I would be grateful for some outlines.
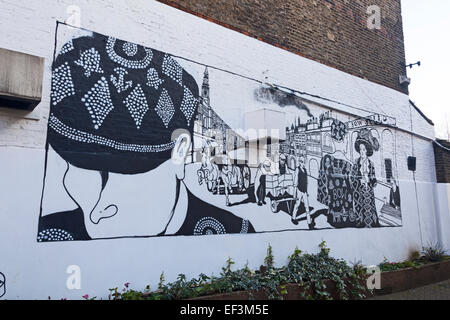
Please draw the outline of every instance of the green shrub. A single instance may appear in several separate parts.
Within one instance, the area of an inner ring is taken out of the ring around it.
[[[124,290],[120,291],[116,288],[110,289],[109,299],[136,300],[177,300],[221,293],[228,293],[236,291],[249,291],[251,300],[253,296],[253,292],[261,290],[265,292],[269,299],[281,299],[288,293],[286,284],[295,283],[305,288],[305,294],[309,292],[307,299],[333,299],[326,285],[326,280],[331,280],[335,283],[340,299],[360,299],[365,297],[366,288],[361,285],[366,276],[365,269],[360,265],[351,267],[343,260],[333,258],[329,255],[330,249],[326,247],[326,243],[322,242],[319,246],[321,251],[317,254],[304,254],[297,248],[289,258],[288,265],[280,268],[274,268],[273,248],[269,245],[266,258],[264,260],[266,266],[257,271],[250,270],[247,265],[242,269],[233,271],[231,266],[235,263],[230,257],[226,262],[219,277],[209,277],[203,274],[188,281],[185,275],[180,274],[175,282],[166,284],[163,272],[161,275],[158,290],[151,292],[149,286],[142,292],[131,290],[126,283]]]
[[[379,264],[379,266],[382,272],[400,270],[400,269],[411,268],[417,268],[423,265],[424,264],[422,261],[418,260],[414,260],[412,261],[408,260],[401,262],[389,262],[385,257],[383,262]]]

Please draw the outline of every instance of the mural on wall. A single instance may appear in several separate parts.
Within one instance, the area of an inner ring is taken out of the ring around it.
[[[190,74],[169,54],[95,33],[72,39],[63,46],[53,65],[51,103],[48,130],[48,145],[66,164],[66,169],[61,181],[46,181],[46,183],[56,183],[63,188],[76,206],[74,210],[41,214],[37,241],[88,240],[93,238],[86,225],[104,225],[120,216],[130,224],[150,223],[146,232],[135,233],[119,232],[119,236],[195,235],[214,233],[241,233],[254,232],[252,225],[247,221],[198,199],[185,187],[185,158],[188,153],[199,99],[198,86]],[[147,219],[135,221],[132,211],[142,210]],[[158,207],[154,204],[162,201],[171,202]],[[107,231],[96,238],[110,237]],[[180,204],[182,191],[186,203]],[[174,137],[175,130],[181,133]],[[171,225],[176,219],[177,225]]]
[[[39,242],[163,236],[180,236],[246,233],[352,227],[363,228],[401,226],[401,209],[395,154],[395,133],[391,119],[379,119],[379,115],[363,119],[342,119],[328,111],[311,107],[299,98],[273,89],[261,89],[260,84],[246,79],[249,90],[241,89],[243,99],[247,97],[257,108],[262,108],[270,100],[271,108],[290,111],[286,124],[286,139],[256,144],[268,154],[255,163],[249,160],[249,139],[239,131],[225,107],[213,107],[214,103],[225,105],[240,94],[209,92],[221,82],[211,82],[221,76],[218,71],[154,49],[88,31],[59,25],[56,55],[53,65],[45,176],[37,238]]]
[[[299,110],[303,111],[304,122],[296,115],[286,128],[286,139],[270,145],[267,138],[257,144],[266,145],[267,157],[251,168],[245,163],[244,167],[248,172],[247,177],[251,177],[244,190],[251,190],[249,198],[236,203],[230,202],[230,198],[236,198],[240,190],[229,190],[226,194],[226,203],[231,206],[252,203],[258,206],[268,206],[273,213],[284,212],[290,216],[291,223],[296,226],[303,221],[303,229],[397,227],[401,225],[400,192],[396,177],[397,171],[396,164],[395,119],[377,114],[373,114],[365,118],[341,120],[329,110],[314,116],[313,111],[299,97],[273,88],[260,87],[254,90],[254,99],[262,103],[271,102],[282,108],[289,106],[295,111]],[[219,140],[221,147],[211,146],[209,152],[201,149],[202,168],[215,165],[217,156],[211,157],[211,152],[225,154],[227,142]],[[201,102],[207,109],[212,110],[209,94],[209,74],[205,69]],[[208,175],[210,185],[227,184],[221,175],[215,173]],[[203,124],[202,130],[198,130],[198,135],[211,140],[211,135],[204,137],[204,118],[198,121]],[[211,124],[207,129],[216,133],[222,130]],[[227,139],[236,140],[232,131],[226,134]],[[231,148],[231,153],[240,148],[249,148],[242,145]],[[276,231],[266,225],[262,231]],[[316,224],[316,220],[322,220],[319,228]],[[376,167],[382,168],[383,172],[377,172]],[[377,165],[373,159],[377,157]]]

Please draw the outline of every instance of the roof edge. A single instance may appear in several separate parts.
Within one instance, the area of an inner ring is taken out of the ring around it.
[[[429,124],[433,126],[435,125],[432,120],[427,117],[416,105],[412,100],[409,100],[410,103],[416,110]]]
[[[443,143],[447,142],[442,140],[440,140],[438,139],[433,141],[434,145],[435,145],[441,149],[446,151],[449,152],[450,152],[450,148],[449,148],[442,144]]]

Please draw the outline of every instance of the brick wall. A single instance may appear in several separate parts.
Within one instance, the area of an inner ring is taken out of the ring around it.
[[[436,166],[436,171],[437,179],[438,183],[450,183],[450,151],[446,150],[435,144],[434,145],[435,160]],[[437,141],[443,146],[450,149],[450,143],[442,140]]]
[[[399,75],[407,73],[402,65],[405,61],[405,57],[400,0],[360,0],[356,1],[342,0],[267,0],[263,1],[253,0],[159,0],[159,1],[197,15],[240,32],[343,71],[408,94],[407,87],[399,85]],[[378,5],[381,9],[381,30],[367,29],[367,7],[371,5]]]

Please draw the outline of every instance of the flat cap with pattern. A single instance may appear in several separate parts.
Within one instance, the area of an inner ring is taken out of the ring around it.
[[[141,173],[151,170],[170,158],[174,143],[171,139],[172,132],[178,129],[186,129],[192,133],[199,100],[198,86],[193,77],[170,55],[160,51],[95,33],[91,36],[85,36],[71,40],[63,46],[53,64],[48,142],[59,155],[70,163],[78,167],[93,170],[130,174]]]

